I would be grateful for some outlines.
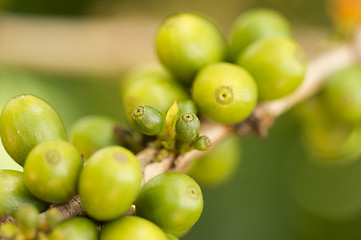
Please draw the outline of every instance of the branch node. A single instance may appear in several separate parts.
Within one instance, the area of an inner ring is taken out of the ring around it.
[[[5,213],[1,215],[0,218],[0,225],[2,225],[2,224],[10,222],[10,223],[14,223],[16,222],[15,218],[14,218],[11,216]]]
[[[244,121],[241,123],[236,125],[235,130],[236,128],[236,132],[242,136],[244,136],[250,133],[254,133],[260,137],[262,139],[266,139],[268,135],[268,130],[271,125],[272,127],[272,125],[274,121],[274,117],[268,112],[260,106],[257,106],[252,115]]]

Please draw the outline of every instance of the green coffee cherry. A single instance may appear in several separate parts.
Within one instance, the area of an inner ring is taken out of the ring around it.
[[[240,164],[241,158],[241,138],[237,135],[233,135],[226,139],[213,149],[205,155],[196,159],[194,159],[193,163],[187,173],[202,185],[207,186],[213,186],[221,184],[233,177],[237,169]]]
[[[185,83],[190,84],[198,71],[206,65],[224,60],[227,52],[227,43],[215,24],[206,18],[195,14],[187,13],[181,13],[169,17],[161,24],[156,35],[156,46],[159,59],[176,77]]]
[[[263,8],[258,9],[254,9],[243,13],[239,16],[237,18],[232,25],[231,29],[230,40],[230,55],[232,61],[235,61],[241,52],[245,50],[250,44],[260,39],[268,38],[273,37],[291,37],[290,25],[286,18],[283,17],[279,12],[269,9]]]
[[[177,103],[179,112],[179,114],[186,113],[190,113],[197,114],[198,112],[197,106],[193,100],[190,99],[188,100],[181,101]]]
[[[166,234],[166,235],[168,239],[169,240],[180,240],[178,238],[173,235],[170,234]]]
[[[209,149],[211,145],[211,141],[209,137],[205,136],[200,136],[198,137],[197,137],[193,144],[193,148],[200,151],[205,151]]]
[[[359,159],[361,152],[360,146],[361,138],[361,128],[358,126],[351,126],[340,121],[336,118],[334,116],[325,105],[324,99],[317,95],[316,97],[309,99],[295,107],[293,111],[300,120],[302,128],[302,136],[308,152],[312,157],[315,160],[322,164],[329,164],[349,162]]]
[[[40,213],[48,208],[48,204],[34,197],[28,190],[25,185],[23,173],[15,170],[0,170],[0,216],[5,213],[15,217],[16,211],[23,206],[30,205],[28,204],[35,206]]]
[[[30,205],[26,205],[24,206],[23,206],[17,210],[16,215],[17,224],[19,227],[22,233],[25,237],[27,239],[34,239],[36,236],[37,229],[39,225],[39,213],[37,209],[34,206]]]
[[[136,82],[145,80],[147,81],[151,81],[154,79],[158,79],[173,80],[173,77],[169,71],[165,69],[162,65],[157,62],[153,62],[149,63],[146,63],[136,64],[125,71],[121,78],[119,92],[121,97],[126,92],[128,87],[129,87]]]
[[[172,105],[174,101],[181,101],[189,99],[188,93],[168,72],[163,69],[155,68],[157,69],[145,68],[139,73],[128,73],[128,75],[131,79],[127,79],[120,91],[121,102],[127,119],[130,124],[133,124],[132,117],[132,113],[135,108],[140,105],[145,105],[150,106],[165,114]]]
[[[142,173],[138,162],[134,154],[125,148],[118,146],[112,146],[101,149],[94,154],[86,161],[79,180],[79,195],[85,211],[93,218],[104,221],[114,219],[119,217],[127,211],[135,199],[141,186]]]
[[[177,119],[175,128],[176,130],[176,137],[180,139],[187,142],[191,141],[197,137],[199,132],[200,122],[198,118],[195,114],[191,113],[182,113]]]
[[[257,84],[260,101],[265,101],[277,99],[285,96],[293,92],[301,83],[304,77],[306,70],[306,57],[304,51],[296,42],[289,38],[281,37],[277,37],[275,38],[268,38],[259,40],[253,43],[241,54],[237,60],[237,63],[246,69],[253,77]]]
[[[108,117],[95,115],[91,115],[82,118],[75,122],[71,130],[71,141],[78,150],[83,155],[84,159],[88,159],[93,153],[102,148],[108,146],[117,145],[117,139],[116,141],[114,130],[117,125],[116,121]]]
[[[0,239],[15,239],[16,235],[18,234],[20,230],[19,229],[14,223],[7,222],[0,225]]]
[[[17,222],[19,226],[21,229],[30,230],[34,230],[38,227],[39,223],[39,212],[34,206],[30,205],[27,205],[23,206],[17,210],[16,215]]]
[[[333,114],[335,116],[342,121],[349,124],[356,124],[361,122],[361,65],[354,65],[340,71],[332,76],[327,83],[324,89],[323,99],[326,106]]]
[[[159,134],[162,129],[163,129],[164,125],[164,119],[161,113],[156,109],[146,105],[140,105],[142,106],[137,106],[134,110],[132,114],[132,118],[134,127],[140,132],[146,135],[153,136]]]
[[[60,211],[56,208],[50,208],[50,209],[46,211],[45,216],[45,222],[42,223],[44,224],[46,229],[52,229],[54,228],[63,221],[62,215]]]
[[[133,216],[125,216],[114,221],[106,224],[101,231],[100,236],[100,240],[145,240],[143,239],[152,240],[168,240],[165,234],[158,226],[151,222],[145,219],[139,217]]]
[[[96,226],[92,221],[86,218],[82,217],[75,217],[77,218],[72,218],[65,221],[56,226],[52,231],[49,237],[49,240],[97,240],[98,238],[98,234]]]
[[[9,100],[2,110],[0,117],[0,136],[5,149],[12,158],[19,164],[23,166],[26,158],[31,149],[43,141],[60,139],[61,140],[67,140],[67,136],[62,122],[55,110],[47,103],[38,97],[31,95],[20,95]]]
[[[197,75],[192,87],[192,97],[198,106],[201,113],[206,117],[217,122],[227,124],[232,124],[237,123],[247,118],[253,111],[257,102],[257,87],[255,82],[251,75],[244,69],[234,64],[228,63],[215,63],[203,68]]]
[[[167,172],[153,178],[143,186],[136,200],[136,214],[141,217],[145,218],[155,223],[162,228],[166,232],[178,236],[180,235],[189,229],[196,223],[200,216],[203,208],[203,199],[201,190],[197,183],[191,178],[185,174],[176,172]]]
[[[361,155],[360,145],[361,141],[361,127],[351,127],[343,124],[337,123],[331,121],[331,122],[316,123],[312,125],[305,127],[302,134],[308,151],[314,159],[323,164],[328,164],[349,162],[351,161],[358,160]]]
[[[27,187],[33,195],[44,201],[52,203],[62,203],[68,201],[76,194],[78,178],[83,165],[81,155],[73,145],[67,142],[60,140],[51,140],[39,144],[30,152],[26,160],[24,168],[24,180]]]

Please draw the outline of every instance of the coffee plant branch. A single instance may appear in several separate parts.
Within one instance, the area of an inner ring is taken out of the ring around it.
[[[136,21],[132,18],[128,19],[96,20],[89,19],[76,21],[68,19],[49,19],[22,17],[3,14],[0,17],[0,34],[4,37],[0,38],[0,64],[11,65],[44,69],[51,71],[63,71],[80,73],[89,72],[97,74],[116,73],[121,70],[118,66],[126,66],[137,61],[136,57],[140,54],[152,55],[152,46],[142,41],[149,38],[139,38],[139,33],[152,36],[158,23],[155,19],[141,20],[142,23],[147,22],[146,26]],[[210,137],[213,147],[229,135],[236,132],[242,135],[253,133],[266,138],[267,131],[271,126],[274,119],[296,104],[318,92],[330,74],[360,60],[361,54],[361,30],[355,34],[353,41],[342,44],[320,55],[309,62],[307,74],[301,86],[292,94],[279,100],[259,104],[250,118],[235,126],[228,126],[202,120],[200,134]],[[143,174],[143,184],[153,177],[164,172],[171,171],[186,172],[193,160],[206,153],[194,150],[183,155],[170,154],[160,162],[152,162],[157,155],[158,149],[148,147],[136,155],[142,166]],[[64,219],[85,214],[78,195],[66,203],[52,206],[60,211]],[[127,44],[134,44],[144,47],[138,48],[140,52],[123,52],[123,48],[116,48],[116,46],[127,46]],[[135,29],[132,33],[124,34],[124,29]],[[10,216],[0,222],[12,221]],[[61,48],[54,48],[55,45],[64,46]],[[55,54],[59,58],[52,58]],[[148,53],[146,49],[151,49]]]
[[[202,119],[200,135],[207,135],[212,140],[212,148],[229,135],[235,132],[244,135],[254,133],[262,137],[266,137],[268,129],[272,126],[273,120],[298,103],[310,97],[319,91],[329,76],[333,73],[360,60],[361,54],[361,30],[355,36],[354,40],[348,43],[345,43],[329,51],[322,54],[309,62],[306,76],[301,86],[292,94],[282,99],[265,103],[259,104],[250,118],[239,124],[234,126],[223,125],[203,120]],[[194,159],[203,155],[205,152],[193,150],[183,155],[177,155],[171,154],[163,159],[160,163],[151,161],[157,156],[157,149],[151,147],[143,150],[136,155],[142,165],[143,173],[143,184],[156,175],[169,171],[186,172],[188,168]],[[55,206],[62,214],[64,218],[68,218],[85,214],[77,195],[67,203]]]

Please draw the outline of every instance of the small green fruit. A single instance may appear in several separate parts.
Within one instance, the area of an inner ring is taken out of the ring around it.
[[[187,173],[202,185],[209,186],[214,186],[223,183],[228,180],[233,176],[237,169],[240,164],[241,158],[241,141],[239,135],[234,135],[226,139],[213,149],[205,155],[201,157],[194,160],[192,165]]]
[[[58,139],[67,141],[67,136],[62,121],[56,112],[48,103],[37,97],[32,95],[21,95],[10,99],[4,107],[0,116],[0,136],[5,149],[15,162],[23,166],[28,153],[38,144],[44,141]]]
[[[178,104],[179,114],[186,113],[190,113],[190,112],[197,115],[198,111],[197,107],[194,101],[190,99],[182,101],[181,101],[176,104]]]
[[[211,139],[209,137],[205,136],[201,136],[197,137],[192,146],[193,146],[193,148],[200,151],[204,151],[208,150],[211,146]]]
[[[16,236],[20,233],[20,229],[18,227],[15,223],[7,222],[0,225],[0,239],[15,239]]]
[[[195,14],[187,13],[182,13],[168,17],[160,26],[156,35],[156,46],[159,59],[176,77],[185,83],[190,84],[198,71],[206,65],[224,60],[226,56],[227,46],[225,39],[215,24],[206,18]]]
[[[68,201],[76,194],[78,178],[83,165],[81,155],[73,145],[67,142],[60,140],[51,140],[39,144],[30,152],[26,160],[24,168],[24,180],[27,187],[33,195],[44,201],[52,203],[62,203]]]
[[[110,146],[102,149],[93,154],[86,162],[80,176],[79,183],[79,195],[85,211],[93,218],[104,221],[115,219],[125,213],[134,201],[140,189],[142,176],[141,170],[138,162],[134,154],[125,148],[118,146]]]
[[[137,106],[134,110],[132,114],[132,118],[134,127],[140,132],[146,135],[152,136],[156,135],[160,133],[164,126],[164,119],[161,113],[156,109],[146,105],[140,105],[142,106]]]
[[[27,189],[24,182],[24,178],[23,173],[15,170],[0,170],[0,216],[5,213],[15,217],[16,211],[23,206],[30,205],[28,204],[35,206],[40,213],[48,208],[48,204],[34,197]]]
[[[354,126],[343,123],[330,112],[322,98],[322,95],[307,100],[295,107],[293,111],[300,120],[302,128],[302,137],[309,153],[312,157],[312,159],[322,164],[337,164],[349,162],[359,159],[361,152],[360,146],[361,140],[361,129],[359,125]]]
[[[98,238],[98,234],[96,226],[92,221],[86,218],[82,217],[75,217],[77,218],[72,218],[65,221],[56,226],[52,231],[49,237],[49,240],[97,240]]]
[[[304,51],[296,42],[289,38],[281,37],[274,38],[268,38],[259,40],[249,45],[239,57],[237,63],[246,69],[253,77],[257,84],[260,101],[265,101],[277,99],[285,96],[293,92],[301,83],[305,75],[306,69],[306,57]]]
[[[255,82],[251,75],[244,69],[234,64],[228,63],[215,63],[203,68],[197,75],[192,87],[192,97],[198,106],[201,113],[206,117],[217,122],[227,124],[232,124],[237,123],[247,118],[253,111],[257,102],[257,87]]]
[[[78,150],[83,155],[84,159],[88,159],[93,153],[102,148],[107,146],[116,145],[117,143],[115,136],[114,130],[117,125],[116,121],[108,117],[95,115],[91,115],[82,118],[75,122],[72,127],[71,134],[71,141]]]
[[[146,240],[167,240],[167,238],[163,231],[155,224],[145,219],[139,217],[133,216],[126,216],[109,223],[105,225],[100,234],[100,240]]]
[[[166,234],[166,235],[168,239],[169,240],[180,240],[178,238],[173,235],[170,234]]]
[[[291,37],[290,26],[286,18],[283,17],[279,12],[269,9],[263,8],[258,9],[253,9],[249,11],[245,12],[238,16],[232,25],[231,29],[230,40],[230,52],[231,58],[234,62],[241,52],[245,50],[250,44],[260,39],[268,38],[273,37]]]
[[[119,92],[120,96],[124,96],[123,95],[127,90],[127,88],[136,82],[144,80],[149,81],[147,80],[152,81],[152,79],[173,79],[173,77],[162,65],[157,62],[153,62],[149,63],[146,63],[136,64],[125,71],[125,72],[121,77]]]
[[[23,206],[17,210],[16,215],[17,222],[20,228],[26,230],[34,230],[38,227],[39,223],[39,212],[34,206],[30,205],[25,205]]]
[[[120,90],[120,96],[125,115],[129,123],[132,124],[132,113],[135,108],[140,105],[145,105],[153,107],[165,115],[165,114],[172,105],[174,101],[181,101],[189,99],[188,93],[186,91],[170,74],[163,69],[157,69],[147,68],[142,70],[145,72],[137,73],[128,73],[128,77],[123,84]]]
[[[340,71],[332,76],[327,83],[324,90],[323,99],[326,105],[333,114],[339,119],[344,122],[348,124],[354,124],[361,123],[361,65],[354,65]]]
[[[186,142],[187,142],[191,141],[197,137],[199,132],[200,122],[198,118],[195,114],[191,113],[182,113],[177,119],[175,127],[176,133],[177,138],[178,138]]]
[[[162,228],[166,232],[178,236],[180,235],[192,227],[198,220],[201,214],[203,207],[203,199],[201,190],[198,184],[190,177],[185,174],[176,172],[167,172],[153,178],[144,185],[141,190],[136,201],[136,214],[141,217],[145,218],[155,223]]]
[[[45,212],[45,221],[41,223],[44,224],[46,228],[54,229],[52,228],[54,228],[63,221],[63,217],[61,212],[56,208],[51,208]]]

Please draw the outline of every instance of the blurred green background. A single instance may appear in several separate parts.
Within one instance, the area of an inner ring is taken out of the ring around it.
[[[346,165],[321,166],[310,159],[303,147],[298,124],[290,112],[278,119],[270,131],[268,139],[261,140],[254,136],[244,137],[242,144],[243,153],[241,165],[232,179],[223,185],[211,188],[203,188],[204,193],[205,207],[200,220],[183,239],[191,240],[212,239],[216,240],[223,239],[279,240],[286,239],[298,240],[309,239],[346,240],[361,239],[361,161],[355,161]],[[153,0],[131,1],[101,0],[97,1],[87,0],[72,1],[68,0],[0,0],[4,15],[35,17],[39,19],[57,18],[64,19],[103,19],[126,16],[132,19],[154,19],[152,27],[156,26],[167,16],[173,13],[185,11],[199,12],[211,18],[227,33],[232,22],[239,13],[253,7],[269,7],[279,10],[291,21],[296,39],[302,44],[310,58],[322,50],[320,48],[332,31],[332,25],[326,11],[326,2],[322,0],[265,0],[253,1],[249,0],[199,1],[181,0],[169,1]],[[117,90],[121,75],[111,74],[76,74],[66,69],[53,71],[2,60],[0,67],[0,110],[9,98],[24,93],[35,94],[53,105],[63,120],[67,130],[80,117],[91,114],[101,114],[113,117],[123,124],[125,123]],[[10,160],[4,149],[0,147],[0,168],[21,168]],[[144,55],[122,56],[140,61],[151,58],[152,48]],[[152,34],[147,33],[138,37],[150,43],[146,47],[152,46]],[[137,49],[139,46],[128,45],[123,48]],[[128,66],[119,66],[120,73]],[[146,24],[140,20],[135,24]]]

